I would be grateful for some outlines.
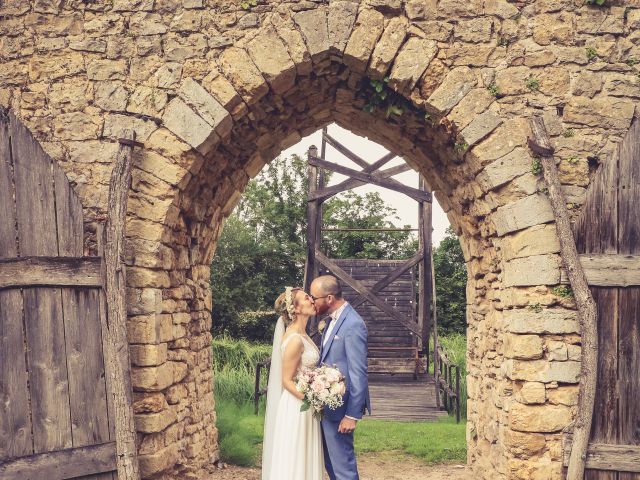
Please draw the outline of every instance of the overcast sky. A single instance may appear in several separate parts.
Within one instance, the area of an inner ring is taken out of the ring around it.
[[[418,203],[404,194],[373,185],[364,185],[354,189],[357,193],[378,192],[388,205],[396,209],[401,221],[393,220],[396,224],[407,224],[417,229],[418,219]],[[365,137],[359,136],[335,124],[330,124],[327,129],[330,135],[369,163],[373,163],[388,152],[385,148]],[[433,202],[433,243],[436,247],[444,236],[449,221],[434,197]],[[282,152],[283,157],[289,156],[295,153],[304,157],[310,145],[316,145],[320,153],[322,131],[320,130],[304,138],[300,142]],[[357,170],[361,168],[327,144],[325,159]],[[406,185],[418,188],[418,173],[410,169],[410,171],[397,175],[394,178]],[[402,157],[397,157],[382,167],[384,169],[404,163]],[[337,183],[347,178],[334,172],[330,185]]]

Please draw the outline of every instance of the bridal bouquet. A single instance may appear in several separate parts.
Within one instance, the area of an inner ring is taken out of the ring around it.
[[[324,364],[316,368],[301,367],[296,380],[296,389],[305,395],[300,411],[305,411],[313,407],[313,415],[317,418],[322,418],[323,407],[328,407],[333,410],[343,405],[343,396],[346,391],[346,387],[344,377],[337,368],[328,366]]]

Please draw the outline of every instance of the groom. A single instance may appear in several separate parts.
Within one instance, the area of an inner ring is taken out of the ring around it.
[[[359,480],[354,447],[354,431],[365,410],[371,411],[368,386],[367,367],[367,331],[365,323],[357,312],[343,299],[340,284],[334,276],[325,275],[314,279],[310,286],[310,293],[315,303],[317,315],[331,314],[331,321],[324,330],[321,344],[320,363],[336,365],[345,378],[347,390],[343,397],[344,405],[336,410],[325,408],[322,423],[322,434],[326,469],[331,480]]]

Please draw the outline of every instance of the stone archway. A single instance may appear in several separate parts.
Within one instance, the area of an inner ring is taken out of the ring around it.
[[[559,249],[549,204],[537,181],[526,146],[527,116],[542,112],[555,141],[565,190],[577,213],[594,168],[628,127],[634,114],[634,99],[640,97],[633,62],[640,16],[630,1],[602,9],[555,2],[455,1],[386,0],[311,2],[265,2],[246,11],[232,0],[208,5],[202,0],[188,0],[181,8],[168,1],[90,3],[77,9],[54,2],[3,5],[3,31],[11,32],[1,46],[8,70],[0,76],[0,102],[15,110],[67,172],[84,202],[89,233],[104,211],[106,182],[121,127],[133,127],[146,147],[136,156],[127,229],[129,331],[142,469],[146,477],[168,478],[175,473],[194,476],[216,455],[217,438],[211,376],[209,267],[220,231],[250,178],[286,147],[332,120],[397,152],[427,178],[460,237],[468,267],[469,461],[479,478],[561,478],[560,430],[570,423],[576,401],[580,350],[573,302],[551,292],[560,281]],[[389,74],[389,84],[429,118],[408,113],[392,121],[363,111],[357,87],[362,76],[378,78]]]

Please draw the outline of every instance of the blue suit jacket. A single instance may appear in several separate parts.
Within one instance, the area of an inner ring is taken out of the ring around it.
[[[367,342],[368,332],[364,321],[351,305],[347,305],[344,309],[330,333],[331,336],[324,345],[324,336],[328,328],[323,333],[321,348],[320,362],[332,366],[336,366],[345,377],[346,387],[346,392],[343,398],[344,402],[343,406],[335,410],[325,408],[324,413],[327,418],[338,422],[346,415],[360,420],[366,408],[371,413],[368,383],[368,346]]]

